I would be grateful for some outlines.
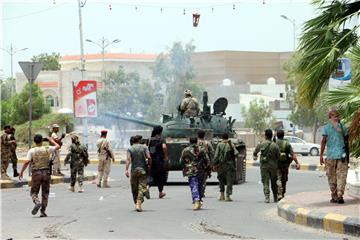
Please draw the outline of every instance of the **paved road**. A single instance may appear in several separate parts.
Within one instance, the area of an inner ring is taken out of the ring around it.
[[[218,187],[214,185],[208,186],[204,209],[197,212],[192,211],[190,192],[187,185],[165,186],[167,196],[163,199],[158,199],[156,189],[152,187],[151,194],[154,198],[145,202],[143,213],[134,212],[128,180],[123,176],[124,166],[117,165],[112,170],[111,189],[99,189],[92,183],[85,183],[85,194],[67,192],[67,185],[61,184],[53,185],[51,190],[56,196],[49,199],[48,218],[33,217],[30,213],[33,206],[29,194],[29,189],[25,187],[21,189],[2,189],[2,239],[11,238],[15,239],[24,238],[55,238],[66,239],[89,238],[103,239],[110,238],[184,238],[201,239],[218,238],[285,239],[342,239],[351,237],[326,232],[296,225],[279,218],[276,213],[276,204],[272,203],[268,204],[263,203],[262,187],[259,183],[259,169],[255,167],[248,168],[247,183],[235,186],[233,198],[235,201],[231,203],[217,201]],[[321,172],[301,172],[291,171],[289,186],[289,194],[306,191],[327,189],[326,179]],[[169,175],[171,181],[179,181],[184,180],[179,173]],[[96,166],[92,165],[87,170],[95,170]]]

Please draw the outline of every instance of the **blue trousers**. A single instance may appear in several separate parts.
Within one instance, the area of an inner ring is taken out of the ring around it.
[[[198,176],[192,176],[188,178],[189,186],[191,191],[193,203],[196,201],[198,201],[202,200],[201,196],[203,185],[201,179],[200,180]]]

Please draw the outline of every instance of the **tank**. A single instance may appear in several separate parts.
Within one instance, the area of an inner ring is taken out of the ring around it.
[[[162,119],[162,123],[151,122],[127,117],[121,116],[115,113],[107,112],[105,116],[142,125],[152,127],[159,125],[163,126],[163,137],[165,138],[168,150],[170,162],[170,171],[182,170],[180,163],[180,158],[182,150],[189,145],[189,137],[197,137],[197,132],[201,129],[205,131],[206,135],[205,138],[210,141],[215,149],[223,134],[228,133],[230,139],[234,144],[240,155],[236,160],[236,176],[235,183],[237,184],[245,182],[246,174],[246,147],[244,141],[239,138],[233,129],[233,125],[235,121],[231,116],[227,118],[223,117],[226,115],[225,111],[228,105],[227,99],[223,97],[217,99],[213,106],[213,110],[212,114],[208,105],[208,97],[207,92],[203,92],[203,107],[202,111],[197,117],[184,117],[179,109],[175,117],[174,115],[163,114]]]

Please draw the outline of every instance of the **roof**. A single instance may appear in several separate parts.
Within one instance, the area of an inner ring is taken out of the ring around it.
[[[117,53],[104,53],[104,59],[123,59],[150,60],[154,60],[157,58],[158,54],[135,54]],[[67,55],[62,57],[61,61],[80,61],[81,56],[79,55]],[[84,57],[85,60],[93,60],[97,59],[101,60],[103,57],[102,53],[97,53],[99,54],[85,54]]]

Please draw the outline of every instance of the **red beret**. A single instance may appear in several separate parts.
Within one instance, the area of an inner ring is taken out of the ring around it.
[[[100,131],[102,132],[100,133],[107,133],[109,131],[105,129]]]

